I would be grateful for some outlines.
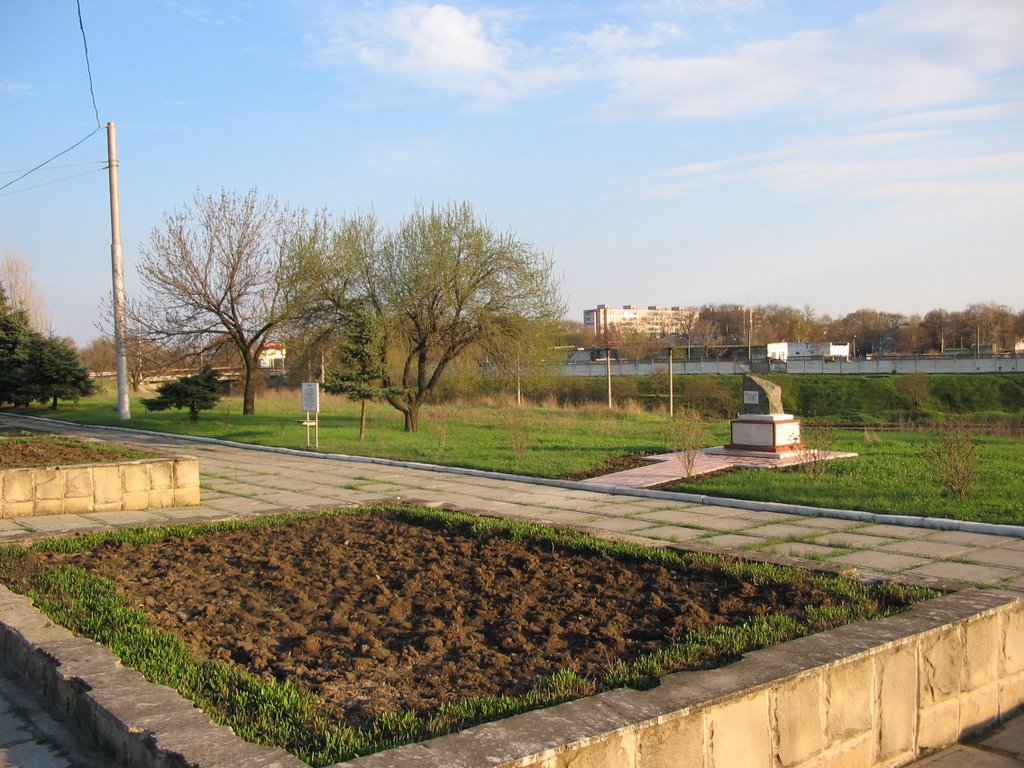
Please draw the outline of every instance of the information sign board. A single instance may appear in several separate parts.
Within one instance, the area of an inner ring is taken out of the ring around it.
[[[316,382],[303,382],[301,385],[302,410],[308,413],[317,413],[319,410],[319,384]]]

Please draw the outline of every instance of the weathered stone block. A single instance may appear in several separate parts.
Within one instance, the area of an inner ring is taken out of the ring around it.
[[[784,410],[782,402],[782,390],[780,386],[760,377],[748,374],[743,377],[743,392],[744,400],[742,414],[783,414]]]
[[[999,685],[999,708],[1000,716],[1003,716],[1021,707],[1024,703],[1024,673],[1020,673],[1009,677],[1001,678]]]
[[[198,461],[192,458],[174,460],[174,464],[173,469],[175,477],[175,485],[179,488],[198,488],[200,484],[200,478]]]
[[[611,765],[626,765],[635,764],[636,742],[635,732],[631,730],[611,737],[602,739],[578,749],[559,752],[550,762],[552,768],[604,768]]]
[[[93,476],[94,498],[97,509],[104,508],[108,510],[113,503],[119,508],[122,502],[123,489],[120,469],[115,465],[97,466],[92,467]]]
[[[812,763],[812,765],[826,766],[830,768],[868,768],[871,764],[874,745],[869,734],[863,734],[855,739],[842,743],[825,753],[820,763]]]
[[[766,691],[761,691],[711,709],[707,714],[708,740],[708,755],[710,764],[717,766],[759,766],[771,764],[771,744],[768,714],[768,695]]]
[[[174,506],[197,506],[200,504],[201,496],[200,488],[197,486],[192,487],[178,488],[174,488]]]
[[[821,704],[823,683],[820,675],[816,674],[793,680],[774,689],[771,695],[773,733],[776,740],[776,750],[779,763],[784,768],[796,766],[820,754],[824,746],[823,736],[824,732]]]
[[[93,511],[93,499],[91,494],[87,496],[66,497],[64,500],[64,512],[70,514],[79,514]]]
[[[963,651],[958,634],[958,627],[950,627],[934,632],[922,640],[921,648],[920,692],[922,708],[926,708],[957,696],[960,692],[963,669]]]
[[[34,474],[32,470],[12,470],[5,473],[5,480],[3,488],[3,499],[5,503],[11,503],[32,502],[34,498]]]
[[[964,625],[965,641],[963,690],[970,691],[987,686],[997,679],[1000,658],[1003,644],[998,620],[988,617],[969,622]]]
[[[3,506],[3,518],[12,518],[26,516],[31,516],[34,512],[35,501],[5,502]]]
[[[960,704],[958,698],[952,698],[921,710],[918,737],[918,749],[923,750],[930,750],[942,748],[957,741],[960,735]]]
[[[918,690],[918,670],[915,646],[907,641],[896,648],[889,654],[879,654],[875,656],[875,682],[874,687],[878,707],[876,713],[876,731],[878,735],[877,756],[879,763],[913,751],[918,718],[916,696],[908,696],[905,692]]]
[[[63,513],[65,510],[64,500],[60,497],[55,499],[38,499],[34,502],[32,515],[50,515]]]
[[[62,498],[64,494],[64,485],[62,477],[62,470],[51,468],[37,468],[35,475],[35,498],[42,500],[58,500]]]
[[[132,493],[147,492],[150,487],[150,471],[148,463],[136,463],[134,464],[126,464],[121,466],[122,476],[122,487],[125,494]]]
[[[174,482],[174,476],[172,464],[169,462],[151,462],[146,465],[149,469],[150,481],[150,487],[154,490],[168,490],[173,488]]]
[[[996,721],[999,714],[999,682],[993,682],[988,685],[965,692],[961,698],[961,710],[960,710],[962,730],[966,733],[988,725]]]
[[[637,764],[649,768],[674,768],[678,766],[691,766],[698,768],[704,765],[704,756],[706,751],[704,717],[701,712],[695,712],[686,716],[663,723],[657,728],[643,729],[637,736]]]
[[[148,495],[148,508],[155,509],[169,508],[174,506],[174,490],[170,488],[164,489],[155,489],[150,491]]]
[[[66,498],[78,498],[87,497],[91,499],[93,495],[93,485],[91,468],[87,467],[74,467],[63,470],[64,482],[64,494]]]
[[[999,673],[1002,678],[1024,672],[1024,610],[1008,613],[1004,616],[1001,629],[1002,637]]]
[[[151,492],[146,489],[135,491],[126,491],[122,498],[122,509],[129,510],[143,510],[149,508]]]
[[[860,657],[827,670],[824,679],[825,736],[827,744],[835,744],[845,742],[869,731],[872,726],[873,700],[873,665],[870,657]]]

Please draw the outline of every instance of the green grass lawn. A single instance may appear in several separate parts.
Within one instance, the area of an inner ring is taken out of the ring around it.
[[[836,430],[835,450],[857,452],[858,458],[829,461],[820,482],[811,482],[804,471],[798,468],[784,471],[758,470],[732,472],[692,482],[680,482],[675,490],[719,496],[858,510],[891,514],[939,517],[994,523],[1024,524],[1024,482],[1020,476],[1024,464],[1024,441],[1009,437],[977,436],[980,460],[976,478],[966,499],[951,498],[934,476],[924,456],[925,446],[938,440],[936,434],[929,432],[878,432],[869,441],[862,430]]]
[[[423,407],[419,433],[404,433],[401,414],[385,404],[370,405],[366,440],[358,441],[358,405],[341,397],[321,396],[320,451],[425,462],[551,478],[598,470],[608,458],[625,454],[666,452],[671,442],[668,414],[632,408],[609,411],[602,406],[517,408],[503,405],[440,405]],[[819,483],[811,482],[803,471],[740,471],[677,485],[677,490],[713,495],[887,513],[1018,524],[1024,524],[1024,484],[1019,476],[1024,463],[1024,441],[1010,437],[978,436],[981,460],[976,479],[966,500],[951,499],[932,475],[923,455],[925,445],[938,439],[933,432],[873,431],[869,440],[861,430],[838,430],[836,449],[857,452],[860,457],[833,462]],[[301,449],[307,445],[298,393],[261,395],[255,416],[242,416],[240,400],[227,398],[192,425],[184,411],[146,412],[136,398],[132,403],[132,419],[126,423],[118,420],[116,402],[112,396],[90,398],[54,411],[39,407],[30,413],[86,424],[105,424]],[[728,422],[709,422],[708,446],[728,442]]]

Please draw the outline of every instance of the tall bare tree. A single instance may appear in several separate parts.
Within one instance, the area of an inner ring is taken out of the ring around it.
[[[148,247],[143,246],[139,270],[144,296],[138,306],[136,319],[148,338],[180,351],[187,351],[204,362],[225,345],[237,354],[244,378],[243,414],[254,414],[258,358],[271,333],[285,317],[282,265],[305,216],[282,211],[275,198],[260,198],[254,189],[242,196],[224,191],[215,196],[197,193],[192,203],[165,216],[163,227],[152,231]]]
[[[32,267],[22,253],[15,251],[6,251],[0,264],[0,282],[6,293],[9,304],[24,311],[32,329],[43,334],[50,334],[52,330],[52,316],[47,307],[45,297],[39,293],[32,275]]]

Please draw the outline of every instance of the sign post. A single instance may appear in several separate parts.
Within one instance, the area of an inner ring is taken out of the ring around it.
[[[306,448],[310,448],[310,427],[314,428],[315,447],[319,449],[319,384],[315,382],[302,382],[301,387],[301,407],[305,414],[305,418],[301,423],[306,427]]]

